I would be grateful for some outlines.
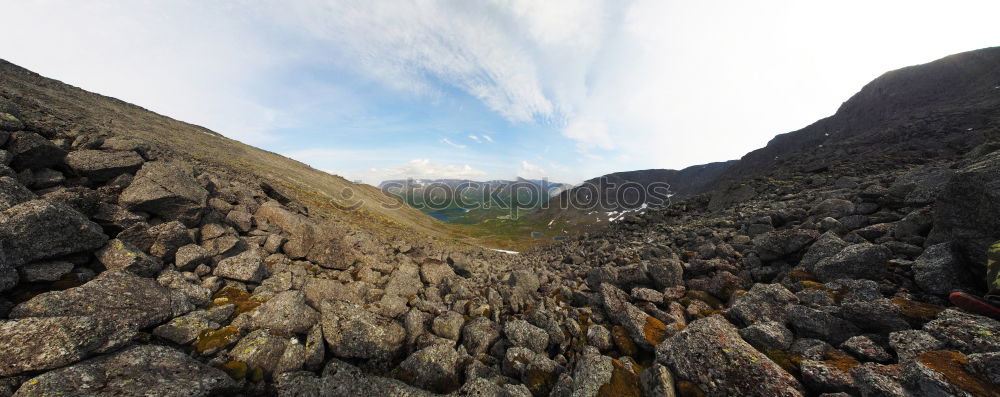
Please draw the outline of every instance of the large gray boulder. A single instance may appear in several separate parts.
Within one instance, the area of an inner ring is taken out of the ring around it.
[[[770,261],[781,258],[787,255],[797,252],[805,247],[819,236],[818,232],[814,230],[804,229],[791,229],[769,232],[758,236],[753,239],[753,245],[761,260]]]
[[[806,272],[814,273],[816,263],[826,258],[832,257],[850,245],[835,233],[830,230],[820,236],[807,250],[803,256],[799,264]]]
[[[100,227],[72,208],[62,203],[54,203],[43,200],[32,200],[14,206],[0,213],[0,249],[7,261],[15,267],[38,260],[98,249],[109,240]]]
[[[832,281],[838,279],[866,279],[877,281],[884,279],[887,274],[887,261],[893,257],[890,249],[884,246],[867,243],[861,243],[848,246],[835,255],[818,261],[815,265],[814,271],[818,279],[824,282]]]
[[[181,164],[162,161],[144,163],[142,167],[137,173],[133,181],[122,193],[119,198],[119,203],[129,209],[148,212],[162,217],[168,220],[176,220],[191,228],[198,224],[207,203],[208,193],[192,176],[190,170]]]
[[[981,353],[1000,351],[1000,321],[986,317],[967,313],[952,309],[943,311],[933,320],[924,325],[923,329],[942,342],[947,346],[966,354]]]
[[[114,332],[113,325],[109,322],[86,316],[69,316],[67,317],[51,317],[27,318],[10,321],[0,321],[0,340],[7,341],[0,345],[0,377],[15,375],[26,372],[42,371],[60,367],[79,361],[95,353],[107,350],[116,344],[109,344],[108,336]]]
[[[371,359],[385,359],[394,356],[401,347],[406,337],[406,332],[403,326],[395,320],[367,311],[357,304],[341,301],[324,301],[321,305],[321,320],[323,335],[331,352],[337,357]]]
[[[408,383],[425,389],[440,393],[448,393],[460,387],[458,369],[460,357],[453,347],[446,344],[434,344],[415,352],[402,362],[399,367],[400,377]]]
[[[12,132],[7,143],[6,150],[15,156],[10,165],[16,169],[37,169],[50,167],[61,163],[66,155],[65,151],[43,137],[33,132],[22,131]]]
[[[148,345],[139,345],[115,354],[92,359],[72,366],[45,373],[27,381],[14,395],[19,397],[67,395],[150,396],[203,396],[232,394],[237,391],[235,383],[225,372],[192,359],[182,352],[164,346]]]
[[[769,396],[803,396],[805,392],[801,384],[795,378],[750,345],[741,339],[735,327],[721,317],[712,316],[692,322],[684,330],[668,339],[657,347],[656,352],[657,361],[666,365],[680,378],[692,381],[710,395]]]
[[[118,239],[113,239],[105,247],[95,253],[98,260],[102,264],[109,270],[117,270],[124,271],[145,277],[154,277],[162,268],[162,263],[159,259],[155,258],[136,248]]]
[[[268,201],[261,205],[253,216],[258,219],[257,224],[266,224],[276,226],[288,235],[288,241],[281,247],[284,253],[293,259],[306,258],[316,241],[317,227],[305,217],[292,212],[275,201]]]
[[[258,283],[267,275],[267,269],[262,254],[256,249],[246,251],[238,255],[224,259],[214,269],[213,274],[217,276],[240,281]]]
[[[301,371],[284,373],[275,378],[274,387],[279,397],[307,396],[326,397],[355,396],[390,396],[413,397],[430,397],[439,395],[406,384],[398,380],[366,374],[356,367],[336,359],[331,359],[322,372],[322,377],[311,372]]]
[[[46,292],[14,307],[8,315],[12,318],[70,316],[89,316],[114,323],[121,332],[142,330],[194,310],[185,295],[163,287],[154,280],[123,272],[107,271],[102,273],[96,278],[78,287],[60,291]]]
[[[126,173],[133,173],[140,169],[144,161],[136,152],[131,151],[76,150],[68,154],[65,159],[66,164],[77,173],[95,182],[104,182]]]
[[[1000,151],[996,151],[982,157],[977,161],[959,170],[943,187],[935,203],[933,227],[928,237],[927,245],[952,241],[956,243],[956,248],[969,264],[980,272],[985,274],[986,250],[989,245],[1000,238],[1000,217],[996,216],[1000,211]]]
[[[265,328],[285,334],[303,334],[309,331],[319,320],[319,313],[305,303],[304,294],[300,291],[290,290],[279,293],[258,307],[251,315],[251,323],[254,328]]]
[[[0,176],[0,211],[3,211],[23,202],[31,200],[35,198],[34,194],[14,178],[7,176]]]
[[[737,297],[728,312],[728,316],[736,323],[747,326],[762,322],[774,321],[780,323],[786,323],[786,305],[799,303],[799,299],[790,291],[780,284],[756,284],[746,293]]]
[[[915,281],[922,289],[930,293],[944,295],[956,290],[972,291],[973,279],[962,259],[953,248],[953,243],[941,243],[927,248],[916,260],[912,266]]]

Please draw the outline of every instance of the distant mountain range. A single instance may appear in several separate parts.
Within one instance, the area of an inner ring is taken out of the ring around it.
[[[479,181],[459,179],[421,179],[389,180],[381,182],[378,187],[388,193],[399,197],[408,204],[442,221],[460,223],[475,223],[488,219],[515,219],[526,213],[532,212],[542,207],[552,197],[572,188],[571,185],[543,180],[534,180],[519,178],[515,180],[501,180]]]

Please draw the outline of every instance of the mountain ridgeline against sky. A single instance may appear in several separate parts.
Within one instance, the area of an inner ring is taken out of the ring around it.
[[[998,396],[1000,385],[1000,309],[986,298],[1000,294],[1000,48],[986,48],[890,72],[867,84],[832,116],[775,139],[737,160],[670,170],[644,170],[607,174],[575,187],[539,180],[473,182],[465,180],[388,181],[379,188],[353,182],[116,99],[90,93],[0,60],[0,397],[69,395],[108,396],[482,396],[486,397],[839,396]],[[517,207],[514,213],[492,212],[495,204]],[[415,209],[429,204],[454,214]],[[431,217],[463,216],[440,223]]]

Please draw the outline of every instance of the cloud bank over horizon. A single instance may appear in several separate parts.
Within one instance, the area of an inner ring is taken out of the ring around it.
[[[1000,5],[986,1],[957,1],[945,8],[932,1],[841,2],[821,5],[786,0],[752,4],[738,1],[577,0],[389,1],[339,0],[178,2],[50,1],[4,3],[13,17],[0,27],[0,33],[13,38],[0,52],[0,57],[56,79],[143,106],[175,118],[209,127],[227,136],[289,156],[329,172],[373,184],[385,179],[426,178],[511,179],[517,176],[573,183],[606,173],[643,168],[674,168],[738,158],[774,137],[832,114],[840,103],[883,72],[955,53],[998,44],[992,21]]]

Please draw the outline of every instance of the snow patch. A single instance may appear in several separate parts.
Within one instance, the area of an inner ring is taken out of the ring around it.
[[[519,254],[519,252],[515,251],[499,249],[492,249],[491,247],[491,250],[503,253],[510,254]]]

